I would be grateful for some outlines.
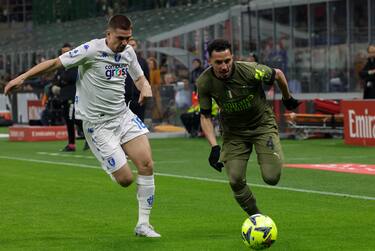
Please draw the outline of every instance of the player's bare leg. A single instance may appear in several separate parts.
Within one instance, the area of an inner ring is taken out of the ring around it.
[[[124,187],[127,187],[131,185],[133,181],[133,174],[127,162],[126,164],[116,171],[112,173],[112,176],[116,182],[120,185]]]
[[[154,199],[155,188],[153,172],[153,164],[150,144],[146,135],[141,135],[122,145],[123,148],[127,155],[132,161],[138,169],[137,184],[137,196],[139,207],[139,216],[137,225],[135,229],[135,234],[139,236],[152,237],[162,237],[153,228],[149,222],[149,219]]]

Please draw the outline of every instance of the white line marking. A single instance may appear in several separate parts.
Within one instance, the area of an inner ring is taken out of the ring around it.
[[[356,199],[367,200],[374,200],[375,202],[375,197],[366,196],[349,194],[331,192],[303,189],[288,187],[274,186],[270,186],[259,184],[248,183],[248,185],[255,187],[265,188],[270,189],[283,190],[295,192],[300,192],[313,194],[326,195],[340,197],[344,197]],[[59,165],[70,166],[81,167],[85,168],[102,169],[98,166],[94,166],[82,164],[74,163],[62,162],[48,161],[44,160],[30,159],[21,158],[8,156],[1,156],[0,154],[0,159],[14,160],[21,161],[37,163],[42,163]],[[215,179],[210,178],[198,177],[179,175],[163,173],[157,173],[156,171],[155,175],[160,176],[177,178],[184,179],[204,181],[220,183],[227,183],[227,180]]]
[[[58,153],[42,152],[38,152],[36,153],[40,155],[57,156],[69,157],[78,158],[91,159],[95,159],[95,157],[93,156],[78,155],[73,153]]]
[[[42,155],[44,155],[56,157],[56,156],[61,157],[59,156],[66,157],[76,158],[91,159],[97,159],[93,156],[90,156],[80,155],[72,153],[67,153],[43,152],[37,152],[37,154]],[[164,164],[169,163],[185,163],[189,161],[187,160],[170,160],[168,161],[154,161],[154,163],[160,163]],[[129,158],[127,161],[131,162],[131,160]]]
[[[9,137],[8,134],[1,134],[0,132],[0,138],[8,138]]]

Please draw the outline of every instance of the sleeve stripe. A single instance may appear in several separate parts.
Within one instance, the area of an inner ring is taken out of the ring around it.
[[[201,109],[200,112],[201,114],[207,117],[207,116],[211,116],[212,110],[213,109]]]

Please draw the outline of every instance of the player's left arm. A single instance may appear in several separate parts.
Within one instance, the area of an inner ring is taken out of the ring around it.
[[[275,79],[282,94],[282,100],[284,105],[288,110],[292,110],[296,108],[300,105],[300,102],[292,97],[292,96],[289,90],[287,81],[285,76],[283,72],[279,69],[274,69],[275,71]]]
[[[278,86],[281,91],[282,95],[282,98],[286,100],[290,98],[291,96],[288,86],[288,84],[285,76],[283,72],[279,69],[274,69],[275,71],[275,79],[277,82]]]
[[[152,92],[151,87],[148,81],[144,75],[141,75],[134,83],[137,88],[140,92],[140,94],[138,102],[139,104],[143,104],[145,98],[149,98],[152,97]]]
[[[59,58],[55,58],[53,59],[47,60],[38,64],[9,82],[5,87],[4,92],[5,95],[9,95],[11,91],[20,87],[24,82],[26,80],[36,76],[42,75],[49,72],[56,70],[63,67],[63,66]]]

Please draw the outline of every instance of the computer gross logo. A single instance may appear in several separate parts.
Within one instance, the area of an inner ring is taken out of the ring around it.
[[[113,77],[123,77],[125,78],[127,74],[127,64],[119,64],[117,65],[106,65],[105,68],[105,73],[107,80],[109,80]]]

